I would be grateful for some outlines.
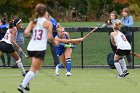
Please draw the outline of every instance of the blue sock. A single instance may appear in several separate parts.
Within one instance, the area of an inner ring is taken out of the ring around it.
[[[60,62],[60,64],[58,64],[58,68],[63,68],[63,66]]]
[[[67,71],[69,71],[70,73],[71,67],[71,58],[67,58],[66,61],[66,67]]]

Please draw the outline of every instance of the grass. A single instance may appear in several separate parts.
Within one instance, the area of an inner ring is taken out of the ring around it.
[[[65,74],[65,69],[61,70],[60,75],[59,77],[55,76],[54,73],[54,69],[42,69],[38,75],[34,78],[30,84],[31,91],[28,93],[139,93],[139,83],[140,83],[139,79],[140,75],[140,71],[139,69],[129,70],[129,71],[131,74],[127,77],[124,79],[119,79],[115,78],[117,72],[116,71],[116,70],[101,68],[103,69],[95,68],[93,69],[72,69],[72,76],[70,77],[66,77]],[[23,78],[20,74],[19,70],[17,69],[0,69],[1,70],[0,77],[0,93],[19,93],[16,88],[19,85]]]

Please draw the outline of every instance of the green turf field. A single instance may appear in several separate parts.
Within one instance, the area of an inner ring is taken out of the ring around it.
[[[139,93],[139,88],[140,80],[139,82],[140,75],[140,71],[139,69],[129,70],[130,74],[129,76],[124,79],[121,79],[115,78],[117,72],[115,70],[103,68],[101,69],[97,68],[91,69],[72,69],[72,76],[70,77],[66,77],[65,74],[65,69],[61,70],[60,75],[61,76],[55,76],[54,73],[54,69],[45,69],[41,70],[38,74],[32,81],[30,86],[31,90],[29,93]],[[17,87],[20,83],[23,78],[20,74],[20,71],[17,69],[0,69],[0,93],[20,93],[17,91]]]

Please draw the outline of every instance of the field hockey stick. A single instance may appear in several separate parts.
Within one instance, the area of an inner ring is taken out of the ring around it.
[[[62,46],[66,48],[75,48],[77,46],[75,45],[69,44],[59,43],[59,46]]]
[[[22,54],[23,54],[25,58],[29,58],[29,56],[27,56],[22,50]]]
[[[100,26],[96,27],[84,36],[83,37],[82,36],[83,40],[90,36],[91,34],[97,30]],[[82,42],[83,41],[80,41],[75,44],[78,44]]]
[[[62,46],[66,48],[75,48],[77,46],[72,44],[59,43],[58,42],[58,46]],[[50,41],[47,42],[52,43]]]
[[[139,58],[140,58],[140,54],[136,54],[131,52],[129,53],[131,54]]]

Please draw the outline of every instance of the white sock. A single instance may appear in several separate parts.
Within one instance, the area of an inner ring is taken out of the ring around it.
[[[26,87],[28,83],[32,80],[35,75],[36,74],[32,71],[30,71],[26,74],[25,78],[24,78],[22,83],[20,84],[25,88]]]
[[[16,61],[18,67],[22,72],[22,74],[25,74],[26,73],[22,63],[20,58],[18,61]]]
[[[119,73],[119,75],[122,75],[123,73],[121,66],[119,62],[115,62],[114,64],[116,68]]]
[[[120,65],[121,63],[122,69],[123,71],[127,70],[126,63],[125,64],[125,59],[124,58],[120,60],[119,59]]]

